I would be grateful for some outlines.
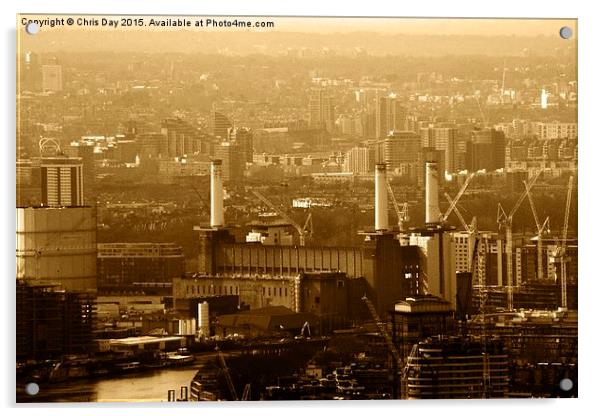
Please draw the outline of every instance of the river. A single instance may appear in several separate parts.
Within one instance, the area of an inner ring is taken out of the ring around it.
[[[180,386],[188,386],[201,365],[198,361],[194,365],[185,367],[154,370],[119,377],[107,378],[82,379],[48,385],[41,385],[39,393],[35,396],[29,396],[23,392],[17,394],[17,402],[154,402],[167,401],[168,389],[176,390],[176,397],[180,398]]]

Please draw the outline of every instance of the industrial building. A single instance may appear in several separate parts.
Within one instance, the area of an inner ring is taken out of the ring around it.
[[[96,238],[96,213],[94,207],[78,206],[52,208],[48,207],[37,207],[17,208],[16,241],[17,280],[51,283],[57,284],[69,291],[95,291],[97,287],[96,260],[97,253]]]
[[[179,277],[184,273],[184,255],[180,246],[172,243],[104,243],[98,245],[97,267],[98,271],[98,290],[102,293],[123,293],[140,291],[153,292],[159,294],[171,294],[171,285],[172,279]]]
[[[16,292],[16,344],[17,360],[26,360],[31,359],[40,360],[59,357],[63,355],[87,353],[91,351],[95,312],[95,297],[89,293],[65,291],[58,286],[36,282],[17,281]]]

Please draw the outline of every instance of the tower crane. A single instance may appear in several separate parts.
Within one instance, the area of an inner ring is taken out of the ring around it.
[[[252,190],[253,194],[261,201],[267,206],[277,212],[284,220],[292,225],[296,230],[299,235],[300,246],[305,246],[306,240],[312,236],[313,232],[313,222],[312,217],[310,212],[308,216],[303,226],[302,226],[295,221],[287,214],[282,210],[277,207],[266,197],[257,190]]]
[[[386,323],[382,322],[371,300],[365,295],[361,299],[364,301],[369,310],[373,320],[384,339],[391,354],[393,358],[393,377],[397,380],[399,369],[404,367],[403,359],[402,358],[397,347],[395,345],[392,338],[391,334],[388,332]]]
[[[238,401],[238,396],[234,385],[231,377],[229,369],[222,354],[221,354],[220,350],[218,346],[214,349],[216,350],[218,361],[224,372],[229,391],[231,396],[234,401]]]
[[[516,212],[526,197],[531,188],[538,178],[542,171],[538,170],[528,182],[525,189],[509,213],[507,215],[500,203],[498,204],[497,221],[499,227],[505,227],[506,235],[506,242],[507,284],[508,306],[509,311],[513,309],[513,261],[512,257],[513,253],[513,238],[512,225],[513,217]],[[519,281],[516,285],[520,285]]]
[[[474,172],[468,176],[453,200],[451,200],[450,205],[447,210],[440,218],[440,222],[442,223],[446,222],[449,216],[454,209],[455,206],[466,190],[471,181],[474,178],[475,174]]]
[[[550,232],[549,227],[549,217],[546,217],[543,223],[544,224],[540,223],[537,213],[534,201],[530,191],[528,189],[528,185],[526,181],[523,181],[531,208],[537,229],[537,239],[538,237],[537,246],[537,277],[540,281],[544,279],[543,260],[543,235]]]
[[[387,181],[388,192],[398,218],[398,225],[400,232],[404,232],[404,223],[409,222],[408,207],[408,203],[403,203],[401,210],[400,208],[393,191],[391,184]]]
[[[567,270],[566,263],[571,260],[566,255],[566,246],[568,231],[568,226],[574,177],[570,175],[568,185],[566,202],[565,207],[565,214],[561,238],[561,242],[556,241],[556,247],[553,254],[553,258],[555,263],[559,264],[560,272],[561,294],[561,307],[566,309],[568,305],[567,298]],[[559,270],[557,266],[555,270]]]

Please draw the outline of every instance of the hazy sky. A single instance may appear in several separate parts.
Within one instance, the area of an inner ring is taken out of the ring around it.
[[[242,17],[247,20],[275,21],[276,27],[268,31],[325,33],[334,32],[367,31],[386,33],[398,33],[440,35],[478,35],[557,36],[561,26],[570,26],[576,35],[577,24],[576,20],[546,19],[480,19],[416,18],[364,18],[352,17],[348,18],[312,17],[301,18],[297,17]],[[51,16],[31,15],[27,18],[41,19]],[[48,28],[42,28],[48,30],[64,30],[69,27],[55,27],[54,29]],[[204,19],[205,17],[194,17],[190,19]],[[215,17],[216,20],[221,20],[225,17]],[[231,21],[237,17],[228,17]],[[92,30],[105,28],[88,28]],[[62,17],[57,14],[51,17]],[[230,31],[235,29],[221,29]],[[173,27],[168,30],[177,30]],[[212,29],[216,32],[220,29]],[[118,29],[126,29],[122,27]]]

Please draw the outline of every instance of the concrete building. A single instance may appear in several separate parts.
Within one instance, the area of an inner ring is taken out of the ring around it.
[[[215,158],[222,161],[223,180],[226,181],[238,180],[243,179],[246,165],[245,158],[245,150],[241,144],[233,141],[231,142],[225,141],[216,146],[214,152]]]
[[[363,174],[370,173],[374,170],[375,158],[375,153],[373,148],[364,146],[362,147],[356,146],[349,150],[345,155],[345,159],[343,165],[343,172],[351,172],[355,174]]]
[[[83,163],[81,158],[71,158],[65,156],[43,157],[40,164],[41,178],[42,204],[50,207],[73,206],[80,206],[84,205]]]
[[[504,133],[493,129],[487,129],[485,130],[475,130],[471,132],[469,141],[466,143],[467,151],[466,160],[467,158],[467,169],[470,171],[476,171],[484,169],[487,171],[491,171],[505,167],[506,149],[506,143]]]
[[[422,148],[431,148],[445,152],[444,153],[444,165],[440,167],[446,172],[451,174],[459,170],[460,160],[459,162],[458,147],[458,130],[455,128],[430,127],[426,128],[422,128],[421,132]]]
[[[167,118],[161,124],[161,132],[162,136],[159,140],[159,152],[162,158],[168,158],[181,157],[186,155],[191,156],[196,153],[203,152],[207,146],[203,147],[202,139],[195,128],[190,124],[179,118]]]
[[[158,290],[158,294],[164,288],[163,292],[171,293],[170,287],[173,278],[181,276],[184,272],[184,256],[181,247],[171,243],[104,243],[98,245],[98,288],[100,292],[124,293],[123,292]]]
[[[400,174],[414,179],[418,176],[421,151],[421,147],[420,136],[413,132],[407,131],[392,131],[383,139],[377,141],[374,145],[376,163],[385,163],[389,172],[396,174]]]
[[[52,283],[58,284],[64,289],[72,291],[96,291],[97,284],[96,263],[97,252],[96,239],[96,216],[95,209],[90,206],[53,208],[37,207],[17,208],[16,246],[17,280]]]
[[[406,125],[405,123],[407,110],[394,93],[386,97],[379,97],[376,110],[376,138],[385,138],[393,131],[401,131],[406,130]]]
[[[242,157],[245,163],[253,163],[253,156],[254,152],[253,141],[253,132],[249,128],[240,127],[236,128],[230,128],[228,131],[228,140],[231,142],[236,142],[240,147],[243,153]]]
[[[335,116],[334,99],[326,93],[328,92],[321,88],[320,89],[316,89],[311,92],[309,103],[310,121],[310,128],[325,129],[330,132],[334,131]]]
[[[223,113],[216,111],[212,111],[210,118],[210,130],[214,136],[223,139],[227,139],[228,129],[232,127],[232,122]]]
[[[537,138],[540,140],[552,140],[569,138],[567,139],[576,139],[578,135],[577,123],[544,122],[537,122],[532,124],[532,130]]]

